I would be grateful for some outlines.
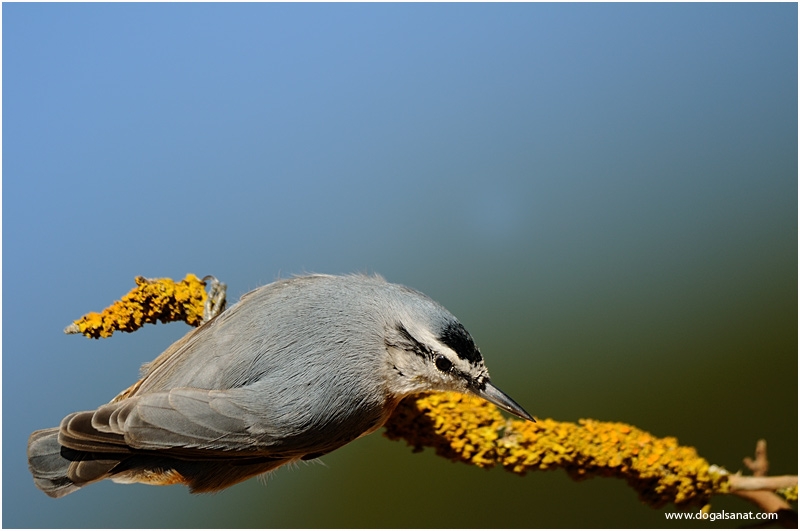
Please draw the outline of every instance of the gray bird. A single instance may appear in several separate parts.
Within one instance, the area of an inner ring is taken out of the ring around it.
[[[480,396],[511,413],[528,420],[534,420],[523,408],[492,384],[481,354],[467,331],[451,313],[422,293],[372,276],[357,275],[345,276],[311,275],[277,281],[244,295],[240,302],[183,337],[142,369],[141,379],[110,402],[93,411],[72,413],[58,427],[34,432],[28,440],[28,461],[37,487],[53,498],[64,496],[88,484],[108,478],[120,483],[187,484],[192,492],[213,492],[295,461],[315,459],[381,427],[404,396],[426,391],[456,391]]]

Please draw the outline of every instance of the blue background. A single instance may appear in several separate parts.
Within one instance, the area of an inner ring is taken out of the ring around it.
[[[452,463],[374,434],[327,456],[319,464],[280,470],[265,484],[254,479],[213,496],[190,496],[185,488],[98,483],[57,501],[36,490],[26,469],[25,446],[30,431],[55,425],[71,411],[96,408],[136,380],[138,367],[187,332],[183,324],[159,325],[98,342],[62,334],[63,327],[88,311],[99,311],[133,287],[133,278],[213,274],[228,283],[230,299],[277,278],[301,272],[375,272],[428,293],[458,316],[477,340],[496,383],[539,418],[619,420],[696,447],[709,461],[737,471],[760,437],[768,439],[773,473],[797,473],[797,5],[787,4],[403,4],[3,4],[3,526],[8,527],[217,527],[278,526],[415,527],[666,526],[664,511],[643,506],[624,481],[601,478],[575,484],[561,471],[517,477],[501,470],[485,471]],[[716,497],[711,510],[755,510],[739,499]]]

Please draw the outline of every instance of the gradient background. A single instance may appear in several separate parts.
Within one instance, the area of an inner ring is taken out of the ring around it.
[[[496,383],[537,416],[573,421],[585,417],[628,422],[661,436],[674,435],[712,462],[737,471],[760,437],[768,439],[773,474],[797,472],[797,125],[797,4],[548,5],[299,5],[3,4],[3,526],[10,527],[414,527],[669,526],[663,511],[643,506],[623,481],[603,478],[575,484],[561,471],[520,476],[454,464],[374,434],[323,458],[325,463],[278,471],[265,485],[255,479],[213,496],[190,496],[184,488],[96,484],[58,501],[37,492],[26,469],[25,446],[30,431],[55,425],[69,412],[97,407],[136,380],[138,367],[187,332],[182,324],[150,326],[136,334],[95,341],[61,334],[65,325],[89,311],[100,310],[133,287],[133,276],[215,275],[228,283],[230,300],[277,277],[304,272],[373,272],[424,291],[455,313],[478,340]],[[711,510],[748,511],[755,507],[729,497],[717,497]],[[707,527],[744,525],[728,521]]]

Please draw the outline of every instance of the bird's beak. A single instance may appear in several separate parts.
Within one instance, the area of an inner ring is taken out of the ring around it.
[[[496,387],[487,380],[484,380],[484,389],[474,389],[475,394],[504,410],[523,419],[535,422],[535,419],[518,404],[501,390]]]

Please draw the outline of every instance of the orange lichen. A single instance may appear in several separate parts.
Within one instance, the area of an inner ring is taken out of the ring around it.
[[[204,306],[207,298],[204,281],[189,273],[181,282],[175,282],[169,278],[155,279],[147,279],[140,276],[135,279],[137,286],[127,294],[100,313],[92,312],[77,320],[64,331],[68,333],[80,333],[91,338],[109,337],[116,331],[133,332],[147,323],[183,321],[192,326],[197,326],[202,323]]]
[[[595,476],[612,476],[626,479],[647,503],[657,507],[669,502],[681,505],[705,505],[712,494],[727,492],[727,476],[711,469],[709,463],[697,455],[694,448],[679,445],[674,437],[659,438],[626,424],[585,419],[575,423],[541,419],[535,423],[518,420],[506,420],[496,407],[479,398],[455,393],[433,393],[408,398],[402,402],[386,425],[386,436],[392,439],[404,439],[418,451],[425,447],[432,447],[439,456],[481,467],[501,466],[512,472],[523,475],[529,471],[563,468],[575,479],[585,479]]]

